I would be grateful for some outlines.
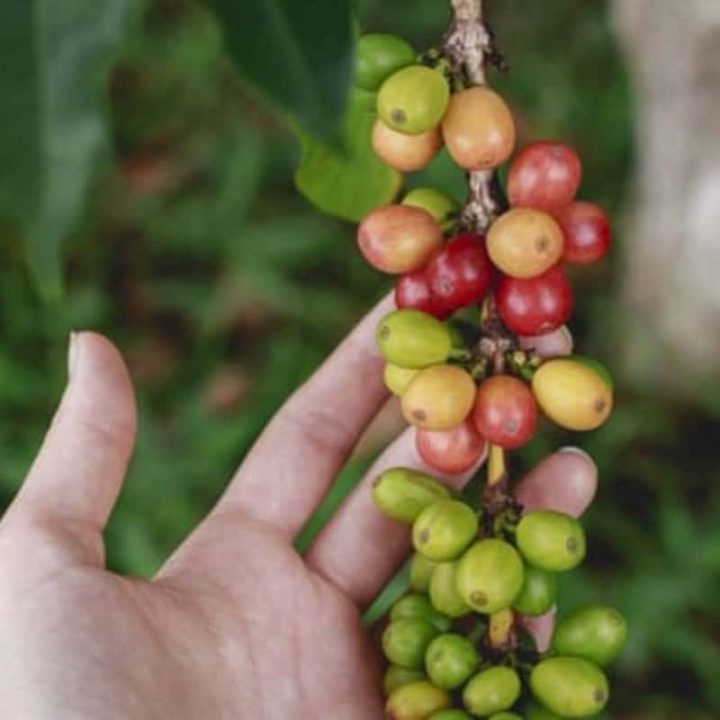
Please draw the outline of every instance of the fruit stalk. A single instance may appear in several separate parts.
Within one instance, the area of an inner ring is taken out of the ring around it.
[[[453,72],[467,84],[481,86],[486,84],[486,68],[489,58],[497,59],[493,36],[484,20],[484,0],[451,0],[453,17],[450,28],[445,37],[444,46],[445,53],[450,62]],[[461,215],[462,224],[470,230],[484,232],[502,209],[502,203],[498,196],[494,170],[478,170],[468,173],[468,199]]]

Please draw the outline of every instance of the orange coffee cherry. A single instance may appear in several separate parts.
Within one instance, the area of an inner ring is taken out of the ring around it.
[[[401,172],[412,172],[422,169],[430,162],[442,145],[442,136],[439,128],[434,128],[424,133],[417,135],[409,135],[398,132],[386,125],[382,120],[378,119],[373,127],[372,142],[375,153],[388,165]]]

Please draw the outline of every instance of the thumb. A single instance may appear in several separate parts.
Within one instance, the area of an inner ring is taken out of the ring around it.
[[[35,517],[75,523],[83,528],[101,531],[105,526],[122,484],[135,440],[136,426],[136,411],[131,381],[125,365],[117,349],[104,337],[95,333],[86,332],[71,335],[69,355],[69,382],[57,412],[37,457],[9,512]]]

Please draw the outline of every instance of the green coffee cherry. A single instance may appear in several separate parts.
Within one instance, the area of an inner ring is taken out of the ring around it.
[[[466,707],[473,715],[485,716],[509,709],[518,700],[521,690],[520,678],[514,669],[507,667],[496,666],[481,671],[470,680],[463,691],[463,700]]]
[[[395,72],[416,62],[416,54],[411,45],[401,38],[390,34],[365,34],[358,39],[356,50],[356,61],[355,84],[364,90],[372,92],[376,92],[385,80]]]
[[[436,561],[445,561],[454,559],[464,550],[477,534],[478,528],[478,518],[473,509],[463,502],[451,500],[443,500],[428,506],[420,514],[413,525],[413,543],[416,551]]]
[[[431,578],[435,569],[437,568],[439,564],[416,552],[410,561],[409,578],[410,588],[414,591],[420,593],[429,593]]]
[[[609,696],[608,680],[598,666],[584,659],[560,656],[543,660],[533,668],[530,678],[530,686],[535,697],[551,711],[568,718],[580,718],[600,712],[607,703]]]
[[[477,669],[479,662],[477,651],[471,642],[463,636],[456,634],[446,634],[436,637],[428,646],[425,657],[425,665],[428,676],[433,683],[439,687],[449,690],[454,689],[464,684]]]
[[[394,665],[391,665],[385,673],[383,683],[386,696],[389,696],[398,688],[417,681],[426,679],[425,673],[420,670],[414,670]]]
[[[451,699],[448,693],[427,681],[418,681],[399,688],[392,693],[386,705],[387,720],[423,720],[438,711],[451,706]]]
[[[459,205],[453,199],[439,191],[432,188],[422,187],[410,191],[402,201],[401,204],[420,208],[429,213],[441,226],[443,230],[447,230],[451,228],[454,222],[453,215],[459,211]]]
[[[553,636],[552,647],[555,652],[561,655],[580,657],[602,666],[607,665],[617,658],[625,643],[627,635],[627,624],[622,615],[612,607],[600,605],[591,605],[577,610],[564,618],[557,625]]]
[[[377,477],[373,485],[372,493],[373,499],[376,505],[384,515],[398,521],[410,524],[414,522],[423,510],[439,500],[450,498],[452,494],[446,487],[431,477],[420,472],[404,468],[395,468],[386,471]]]
[[[379,324],[376,337],[379,350],[388,362],[407,368],[422,368],[444,363],[447,359],[451,350],[451,336],[447,327],[435,318],[422,312],[413,310],[398,310],[387,315]]]
[[[436,610],[452,618],[458,618],[469,614],[473,610],[458,593],[457,578],[458,562],[445,562],[437,565],[430,580],[429,591],[431,601]]]
[[[463,710],[455,709],[450,709],[446,710],[443,710],[430,716],[429,720],[472,720],[471,716]]]
[[[495,714],[490,716],[489,720],[524,720],[521,716],[515,713],[509,712],[503,712]]]
[[[470,547],[458,562],[457,577],[457,588],[460,595],[465,602],[480,613],[491,614],[510,607],[520,593],[523,584],[524,570],[522,560],[513,546],[502,540],[492,538],[479,541]]]
[[[405,619],[422,619],[429,622],[442,632],[446,632],[452,627],[452,622],[450,618],[437,611],[433,606],[429,598],[424,595],[407,595],[397,601],[391,610],[390,617],[391,621]]]
[[[391,622],[383,633],[382,644],[385,655],[390,662],[401,667],[412,669],[419,669],[423,667],[425,653],[429,644],[439,633],[436,627],[426,620],[420,619],[403,619]]]
[[[388,126],[399,132],[410,135],[420,134],[429,131],[439,125],[448,107],[450,95],[448,82],[441,72],[422,65],[413,65],[400,70],[389,77],[382,85],[378,93],[377,110],[380,117]]]
[[[585,558],[586,542],[583,528],[577,520],[563,513],[547,510],[541,510],[528,513],[523,517],[517,527],[516,536],[517,547],[529,563],[549,572],[560,572],[573,569]]]
[[[563,718],[559,715],[536,703],[531,703],[526,710],[526,720],[563,720]]]
[[[550,610],[555,603],[556,595],[556,580],[555,575],[526,564],[524,570],[524,581],[520,594],[516,599],[513,606],[515,610],[524,614],[533,616],[542,615]]]

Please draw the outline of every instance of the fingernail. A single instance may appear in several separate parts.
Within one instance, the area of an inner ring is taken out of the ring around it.
[[[590,461],[590,462],[594,462],[591,455],[585,451],[577,447],[573,446],[565,446],[557,451],[561,453],[571,454],[575,454],[580,456]]]
[[[78,332],[70,332],[68,350],[68,375],[70,380],[72,380],[75,366],[76,366],[78,353]]]

